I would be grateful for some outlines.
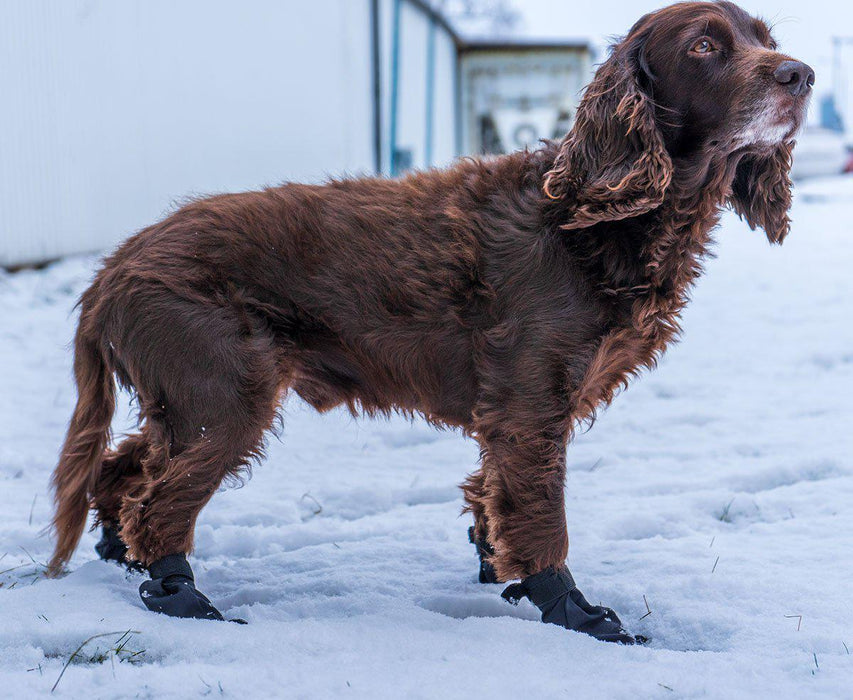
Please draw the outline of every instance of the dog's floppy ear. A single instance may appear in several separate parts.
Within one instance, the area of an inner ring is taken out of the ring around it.
[[[543,190],[549,198],[565,202],[567,219],[561,226],[565,229],[580,229],[605,221],[614,221],[643,214],[659,206],[672,177],[672,164],[656,122],[654,105],[640,86],[639,77],[643,69],[641,55],[644,38],[638,37],[619,47],[599,69],[594,80],[587,89],[578,109],[573,129],[562,142],[552,169],[544,176]]]
[[[762,154],[748,154],[738,164],[732,187],[732,192],[728,200],[729,204],[740,217],[746,220],[751,229],[763,228],[770,243],[782,243],[791,228],[788,214],[791,204],[792,196],[790,175],[791,159],[794,142],[787,142],[780,145],[771,152]]]

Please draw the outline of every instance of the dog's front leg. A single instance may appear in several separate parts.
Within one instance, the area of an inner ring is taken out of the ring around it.
[[[492,434],[482,440],[482,469],[478,473],[479,495],[465,491],[474,514],[479,513],[478,528],[486,530],[487,546],[477,546],[481,556],[491,548],[492,554],[484,559],[493,569],[497,581],[521,580],[505,589],[503,597],[516,604],[520,598],[527,597],[541,610],[543,621],[586,633],[602,640],[631,644],[638,641],[623,629],[619,619],[610,608],[590,605],[578,589],[566,564],[568,541],[564,502],[565,460],[565,439],[562,435],[535,433],[525,436]],[[475,530],[475,537],[482,538],[482,533]]]
[[[565,448],[560,439],[540,434],[532,434],[525,436],[496,434],[481,440],[481,451],[483,482],[481,504],[487,527],[487,538],[495,553],[490,560],[499,581],[522,579],[550,567],[560,567],[565,561],[569,549],[564,504]]]

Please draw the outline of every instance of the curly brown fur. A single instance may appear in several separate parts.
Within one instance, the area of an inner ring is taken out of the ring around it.
[[[190,551],[195,518],[225,476],[236,474],[260,453],[282,395],[292,390],[321,412],[343,403],[355,414],[420,413],[435,425],[460,428],[481,444],[481,466],[462,486],[479,535],[487,537],[495,552],[492,562],[501,580],[522,577],[562,563],[569,549],[564,510],[565,447],[577,422],[591,419],[635,373],[650,367],[679,332],[678,316],[701,269],[720,210],[727,202],[775,243],[788,232],[790,141],[802,121],[807,96],[792,96],[772,75],[785,56],[775,51],[767,27],[730,3],[683,3],[645,16],[614,49],[583,96],[574,128],[562,142],[492,160],[463,160],[446,170],[412,174],[400,180],[353,179],[316,186],[292,185],[195,201],[130,239],[108,258],[83,299],[74,360],[80,396],[54,481],[57,496],[55,572],[69,559],[83,529],[89,498],[104,522],[118,519],[132,558],[148,563],[166,554]],[[112,452],[104,453],[114,397],[112,376],[139,395],[141,432]],[[702,35],[719,47],[717,55],[699,54],[693,47]]]

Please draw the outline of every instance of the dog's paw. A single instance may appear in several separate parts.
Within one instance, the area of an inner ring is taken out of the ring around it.
[[[213,605],[210,600],[195,587],[193,572],[184,554],[178,553],[161,558],[148,566],[152,580],[143,582],[139,588],[140,596],[144,604],[149,610],[174,617],[213,620],[224,620],[223,616]]]
[[[526,578],[522,582],[510,585],[501,595],[509,602],[515,604],[523,597],[529,598],[542,612],[542,621],[587,634],[599,640],[629,645],[642,644],[647,641],[645,637],[635,636],[626,631],[616,613],[608,607],[589,604],[576,585],[567,567],[551,568]]]
[[[224,620],[223,616],[212,604],[209,599],[196,589],[192,580],[178,576],[170,576],[166,578],[146,581],[141,584],[139,590],[143,602],[149,610],[175,617],[216,620]]]

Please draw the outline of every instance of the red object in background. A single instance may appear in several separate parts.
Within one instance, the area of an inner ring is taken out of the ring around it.
[[[843,171],[845,173],[853,173],[853,150],[850,150],[848,154],[848,158],[844,166]]]

